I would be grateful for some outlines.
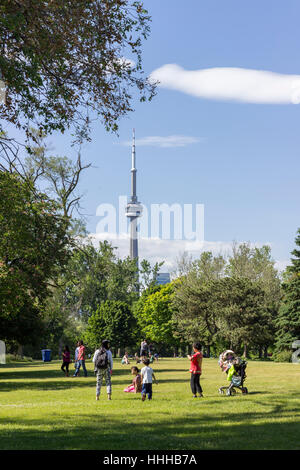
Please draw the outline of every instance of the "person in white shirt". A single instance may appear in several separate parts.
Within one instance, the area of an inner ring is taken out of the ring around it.
[[[79,344],[79,340],[76,345],[74,360],[74,365],[75,369],[77,369],[78,363],[78,356],[80,347]]]
[[[152,398],[152,379],[154,379],[156,384],[158,384],[158,383],[155,377],[153,370],[149,365],[150,362],[148,358],[143,361],[145,365],[141,370],[142,384],[142,391],[141,393],[142,397],[142,401],[145,401],[146,397],[147,394],[150,401]]]
[[[106,368],[97,368],[95,365],[95,373],[97,374],[96,395],[96,400],[99,400],[101,389],[102,384],[104,377],[106,383],[108,399],[111,400],[112,387],[111,384],[111,376],[113,368],[113,359],[112,354],[110,350],[110,345],[108,340],[103,340],[101,348],[97,349],[95,352],[93,359],[94,365],[98,354],[104,350],[106,352],[107,356],[108,363]]]

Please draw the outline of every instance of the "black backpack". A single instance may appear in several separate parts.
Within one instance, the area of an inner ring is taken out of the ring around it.
[[[106,369],[108,366],[108,358],[107,351],[103,348],[101,348],[96,357],[95,362],[95,368],[100,369]]]

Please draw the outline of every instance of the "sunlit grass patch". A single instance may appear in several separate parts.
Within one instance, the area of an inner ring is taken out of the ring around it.
[[[202,382],[204,398],[192,399],[189,383],[189,361],[185,359],[164,359],[153,365],[159,384],[153,384],[153,400],[142,402],[139,395],[123,393],[123,389],[131,382],[130,365],[123,366],[116,359],[112,379],[113,392],[111,401],[107,400],[105,384],[103,385],[99,403],[95,399],[95,388],[96,382],[91,363],[87,363],[89,377],[66,377],[61,373],[59,361],[48,363],[37,362],[20,364],[8,364],[0,368],[0,449],[170,449],[174,450],[203,449],[298,449],[300,426],[300,397],[298,392],[300,384],[300,366],[286,363],[248,362],[246,383],[249,395],[238,393],[235,397],[219,396],[218,387],[227,384],[226,377],[219,368],[216,359],[204,359]]]

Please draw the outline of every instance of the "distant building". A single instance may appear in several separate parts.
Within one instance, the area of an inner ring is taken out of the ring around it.
[[[161,285],[167,284],[171,282],[170,278],[170,274],[168,273],[158,273],[157,276],[156,280],[156,284]]]

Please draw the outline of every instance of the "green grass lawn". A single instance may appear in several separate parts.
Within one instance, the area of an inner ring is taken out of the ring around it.
[[[113,393],[112,400],[108,402],[104,386],[99,402],[95,400],[95,379],[91,362],[87,362],[89,377],[65,378],[60,370],[60,362],[42,363],[43,362],[9,364],[0,366],[0,449],[59,449],[136,450],[140,449],[157,450],[193,450],[238,449],[242,450],[265,449],[300,449],[300,366],[294,364],[248,361],[247,378],[248,395],[238,394],[234,397],[220,396],[217,389],[222,385],[226,385],[226,377],[219,367],[216,359],[204,359],[202,381],[204,398],[193,399],[189,386],[188,359],[165,359],[153,365],[159,384],[153,384],[153,400],[142,402],[139,395],[127,394],[122,391],[131,381],[130,370],[131,365],[123,366],[116,360],[112,380]]]

